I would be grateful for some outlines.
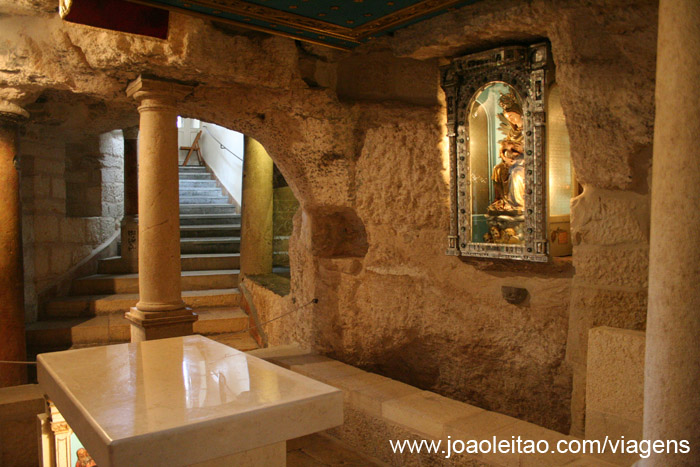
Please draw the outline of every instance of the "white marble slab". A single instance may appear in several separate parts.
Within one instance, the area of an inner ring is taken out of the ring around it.
[[[38,356],[38,378],[41,388],[56,405],[100,467],[120,466],[189,465],[320,431],[342,424],[342,391],[272,364],[201,336],[187,336],[175,338],[47,353]]]

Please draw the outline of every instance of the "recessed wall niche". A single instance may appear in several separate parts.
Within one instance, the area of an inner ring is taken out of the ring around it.
[[[571,164],[568,139],[558,91],[554,86],[554,69],[548,44],[540,43],[529,46],[508,46],[457,58],[441,69],[442,86],[446,95],[450,164],[451,220],[447,254],[454,255],[547,262],[551,256],[563,256],[571,253],[569,229],[570,199],[576,187]]]

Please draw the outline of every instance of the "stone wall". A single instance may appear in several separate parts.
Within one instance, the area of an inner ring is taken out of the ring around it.
[[[597,327],[590,329],[588,343],[587,384],[586,393],[587,397],[585,433],[586,438],[601,440],[607,436],[611,439],[643,440],[643,432],[645,336],[644,332],[606,327]],[[604,453],[601,457],[619,465],[631,465],[640,458],[636,454]]]
[[[42,125],[27,126],[19,141],[21,168],[21,192],[22,196],[25,281],[25,308],[28,322],[36,320],[42,303],[51,297],[65,293],[70,281],[70,270],[91,255],[98,246],[110,238],[117,230],[123,208],[123,141],[121,131],[89,136],[78,143],[71,143],[66,132],[54,133]]]
[[[642,330],[646,305],[649,169],[651,158],[657,3],[651,0],[500,0],[484,0],[399,31],[346,54],[172,14],[168,41],[125,35],[61,22],[52,11],[55,5],[35,0],[14,5],[11,16],[0,16],[0,30],[10,46],[0,50],[0,83],[21,101],[31,102],[37,89],[69,91],[102,103],[104,113],[135,112],[136,104],[123,94],[128,82],[142,72],[201,83],[181,105],[181,114],[221,125],[253,137],[264,145],[301,203],[290,240],[291,292],[289,297],[264,299],[269,317],[317,298],[318,302],[267,329],[270,343],[299,342],[343,361],[482,407],[565,432],[584,433],[587,329],[598,324]],[[443,98],[438,85],[438,65],[455,56],[504,44],[533,42],[550,39],[578,179],[585,190],[572,204],[573,260],[538,266],[445,257],[449,210]],[[507,304],[500,294],[503,285],[528,288],[530,300],[519,306]],[[359,64],[363,65],[361,87],[352,81]]]
[[[295,197],[293,191],[287,186],[273,188],[273,266],[289,267],[289,258],[288,254],[289,246],[289,239],[293,230],[293,217],[299,207],[299,202]]]

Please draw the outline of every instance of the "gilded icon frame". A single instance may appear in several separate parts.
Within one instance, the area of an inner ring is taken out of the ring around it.
[[[441,68],[441,85],[445,93],[447,117],[447,134],[449,142],[451,219],[447,255],[545,262],[550,261],[547,226],[547,180],[545,147],[547,90],[554,77],[550,48],[546,42],[529,46],[509,46],[456,58],[448,65]],[[483,243],[472,241],[472,202],[468,112],[473,100],[484,87],[493,82],[503,83],[517,91],[522,101],[522,125],[525,181],[523,238],[521,244]]]

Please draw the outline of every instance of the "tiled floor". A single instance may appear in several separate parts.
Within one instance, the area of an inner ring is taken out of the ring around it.
[[[291,440],[287,442],[287,467],[318,467],[343,466],[362,467],[383,466],[387,465],[377,460],[364,455],[358,452],[352,448],[334,439],[322,434],[315,434]]]

